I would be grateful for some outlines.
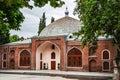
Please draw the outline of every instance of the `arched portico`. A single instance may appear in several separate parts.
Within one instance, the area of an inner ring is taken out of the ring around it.
[[[45,42],[38,47],[36,53],[36,69],[39,70],[49,69],[50,70],[58,70],[59,69],[60,59],[60,49],[56,44],[49,41],[47,41]]]

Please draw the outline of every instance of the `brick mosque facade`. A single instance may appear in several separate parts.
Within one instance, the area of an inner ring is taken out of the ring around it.
[[[4,69],[29,70],[54,70],[69,71],[94,72],[104,72],[104,71],[108,72],[112,72],[114,67],[113,66],[113,62],[116,51],[116,47],[112,44],[112,42],[111,38],[107,39],[104,36],[104,39],[98,39],[98,45],[96,51],[95,49],[95,53],[91,53],[91,47],[87,47],[82,48],[82,44],[80,40],[74,40],[70,38],[72,38],[71,35],[55,35],[61,30],[56,30],[56,34],[54,31],[54,35],[47,36],[45,35],[44,34],[48,34],[47,33],[51,34],[53,33],[48,31],[50,30],[49,28],[47,32],[46,30],[46,33],[43,31],[43,35],[39,36],[35,36],[30,39],[20,41],[6,44],[0,45],[0,69]],[[60,24],[57,22],[64,23],[63,28],[66,27],[66,24],[68,25],[69,24],[73,22],[74,24],[74,19],[73,19],[70,17],[65,17],[63,18],[58,20],[54,22],[47,26],[47,27],[51,27],[53,29],[52,27],[56,27],[53,25],[58,25]],[[68,19],[70,23],[67,24],[66,20],[67,22]],[[64,19],[68,18],[67,19],[67,20]],[[65,31],[61,32],[64,33],[64,32]],[[72,25],[74,25],[73,23]],[[72,30],[71,28],[70,30]],[[71,21],[72,19],[72,22]],[[59,26],[57,27],[58,28]],[[69,38],[71,39],[68,39]]]

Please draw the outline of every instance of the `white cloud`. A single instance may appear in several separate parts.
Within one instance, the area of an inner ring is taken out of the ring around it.
[[[11,31],[12,36],[13,34],[17,34],[18,36],[23,37],[21,36],[28,38],[26,37],[31,37],[35,35],[37,35],[39,22],[39,18],[42,16],[43,12],[46,12],[47,21],[47,25],[50,23],[51,17],[54,17],[56,20],[65,16],[64,11],[65,13],[66,6],[68,7],[69,15],[70,17],[77,18],[78,20],[77,16],[74,16],[73,14],[73,10],[75,7],[76,3],[74,3],[74,0],[62,0],[65,1],[65,5],[64,5],[60,8],[53,8],[48,5],[48,4],[45,6],[41,8],[35,7],[31,10],[27,8],[25,8],[21,9],[21,11],[25,17],[25,19],[23,23],[22,24],[21,31]]]

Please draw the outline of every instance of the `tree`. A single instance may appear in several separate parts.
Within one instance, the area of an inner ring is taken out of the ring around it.
[[[101,35],[101,34],[105,34],[107,38],[110,34],[111,35],[113,36],[113,40],[114,42],[117,46],[118,53],[116,54],[120,54],[120,34],[119,36],[120,30],[120,7],[119,3],[120,5],[120,0],[76,0],[77,4],[77,5],[75,9],[75,13],[78,14],[79,17],[83,24],[83,27],[79,31],[75,33],[77,36],[82,35],[82,40],[81,38],[82,44],[83,46],[93,44],[97,44],[97,37]],[[119,57],[118,55],[115,57]]]
[[[32,9],[33,6],[29,4],[29,3],[31,0],[4,0],[0,0],[0,31],[3,31],[1,32],[0,33],[0,44],[6,43],[9,42],[9,35],[6,35],[10,33],[9,32],[11,29],[16,30],[20,30],[20,24],[24,21],[24,17],[22,13],[21,14],[20,9],[24,7],[28,7],[28,8]],[[44,6],[45,4],[50,3],[51,6],[56,8],[57,7],[61,7],[64,3],[64,2],[60,0],[32,0],[33,2],[34,1],[34,5],[40,7]],[[8,33],[6,34],[5,34],[7,30]],[[4,30],[1,29],[5,28],[4,29]]]
[[[15,35],[10,36],[10,40],[9,38],[10,42],[20,41],[18,40],[20,40],[19,36],[15,34]]]
[[[39,36],[41,32],[46,26],[46,20],[45,11],[42,16],[42,18],[40,18],[39,28],[38,32],[38,36]]]
[[[8,43],[9,41],[9,33],[10,35],[9,31],[12,29],[19,30],[20,29],[19,26],[20,28],[20,23],[23,22],[24,17],[23,16],[22,14],[19,10],[19,8],[22,8],[24,6],[21,4],[19,4],[19,0],[17,3],[16,0],[13,4],[12,0],[9,0],[5,1],[7,0],[0,0],[0,44]],[[9,2],[7,4],[7,1]]]
[[[9,35],[10,35],[8,26],[4,24],[3,24],[1,28],[0,26],[0,45],[6,43],[10,42],[9,41]],[[0,22],[1,24],[1,20]]]
[[[51,23],[55,21],[55,18],[53,16],[51,19]]]

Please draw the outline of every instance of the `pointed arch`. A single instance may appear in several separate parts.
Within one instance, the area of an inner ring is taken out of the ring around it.
[[[22,52],[21,50],[20,57],[20,66],[30,66],[31,59],[30,56],[30,52],[26,51],[28,50],[23,50]]]
[[[68,67],[82,67],[82,52],[77,48],[74,47],[68,51],[67,56],[67,63]]]
[[[96,60],[93,59],[89,61],[89,70],[90,72],[94,72],[98,70],[95,69],[97,68],[96,64],[97,64]]]
[[[49,41],[46,41],[44,42],[40,45],[38,47],[36,51],[36,68],[37,70],[42,69],[53,69],[51,68],[52,64],[51,61],[55,61],[55,66],[54,64],[55,70],[58,69],[58,65],[56,64],[60,64],[60,49],[58,45],[53,42]],[[42,56],[43,56],[41,60],[40,57],[41,59],[41,54],[42,52]]]
[[[106,49],[105,48],[102,52],[102,59],[104,60],[107,59],[105,60],[110,60],[110,51]]]

